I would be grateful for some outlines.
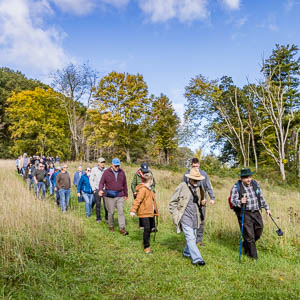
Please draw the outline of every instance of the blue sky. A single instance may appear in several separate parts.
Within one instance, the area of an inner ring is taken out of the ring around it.
[[[104,74],[114,70],[118,71],[143,74],[149,88],[149,92],[158,95],[163,92],[172,100],[177,111],[181,115],[184,108],[184,88],[192,77],[200,73],[212,79],[218,78],[224,75],[232,76],[235,84],[242,85],[260,78],[259,70],[263,56],[268,57],[276,43],[282,44],[293,43],[300,46],[300,0],[145,0],[0,0],[0,65],[20,70],[27,75],[47,81],[49,72],[66,64],[71,61],[79,63],[89,61],[90,65]]]

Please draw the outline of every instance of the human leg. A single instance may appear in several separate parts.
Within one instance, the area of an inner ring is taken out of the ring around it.
[[[108,224],[110,228],[113,228],[114,226],[114,213],[116,205],[116,201],[114,200],[117,198],[113,198],[105,197],[105,200],[108,211]]]
[[[99,195],[99,191],[98,188],[95,192],[94,197],[96,205],[96,221],[100,221],[101,219],[101,199]]]
[[[65,190],[63,189],[59,189],[59,196],[60,204],[62,212],[65,212],[66,211],[65,196]]]
[[[199,262],[203,261],[203,259],[199,250],[196,244],[196,242],[197,230],[190,227],[186,225],[182,224],[182,229],[184,233],[186,240],[186,245],[183,254],[184,256],[189,257],[191,258],[193,263],[196,264]]]
[[[125,224],[124,207],[124,201],[123,197],[116,197],[116,205],[117,209],[118,217],[119,228],[121,229],[125,229]]]
[[[199,229],[197,229],[197,243],[202,243],[204,231],[205,224],[205,220],[206,208],[205,206],[201,206],[202,213],[203,217],[203,221],[202,219],[201,222]]]
[[[252,216],[253,214],[254,213],[246,211],[248,212],[245,212],[244,223],[243,238],[244,236],[244,249],[247,249],[247,252],[248,256],[253,257],[251,258],[257,259],[257,251],[255,241],[255,236],[253,218]]]
[[[151,227],[150,218],[139,218],[140,222],[140,223],[144,228],[143,239],[144,249],[149,248],[150,246],[150,241]]]

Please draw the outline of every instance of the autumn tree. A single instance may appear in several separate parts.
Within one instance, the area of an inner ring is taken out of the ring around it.
[[[69,158],[70,154],[70,133],[68,129],[67,116],[64,110],[61,109],[59,98],[56,92],[50,89],[46,90],[37,87],[34,91],[24,91],[19,93],[15,93],[7,100],[8,104],[6,111],[7,117],[10,125],[8,129],[11,134],[11,138],[13,142],[11,149],[11,153],[15,155],[26,152],[32,155],[34,154],[60,156],[64,158]]]
[[[170,153],[178,148],[178,133],[180,122],[180,120],[175,111],[171,102],[167,96],[162,94],[154,100],[152,104],[151,116],[152,122],[151,132],[153,137],[154,144],[156,149],[164,154],[165,163],[169,166],[170,160]]]
[[[82,158],[85,144],[83,129],[87,122],[86,109],[89,108],[91,99],[97,80],[98,73],[91,69],[88,64],[78,65],[71,63],[66,67],[51,74],[52,80],[53,78],[52,87],[60,93],[58,95],[61,102],[61,106],[65,111],[67,116],[69,127],[71,133],[74,152],[73,158],[77,159]],[[82,105],[85,101],[86,106]]]
[[[94,143],[97,139],[101,145],[116,147],[125,154],[127,162],[131,162],[131,153],[134,147],[142,146],[142,141],[145,136],[143,133],[143,124],[149,111],[148,87],[141,74],[134,75],[125,73],[112,72],[101,79],[93,98],[91,102],[91,108],[88,112],[90,120],[86,130],[90,133],[88,141]]]

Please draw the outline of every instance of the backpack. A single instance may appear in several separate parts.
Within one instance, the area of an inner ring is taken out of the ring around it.
[[[258,184],[254,179],[253,181],[252,179],[251,184],[256,194],[258,202],[259,208],[261,211],[261,192],[259,186],[258,188]],[[245,192],[243,185],[241,184],[241,180],[239,180],[235,183],[234,187],[235,185],[237,189],[239,194],[239,199],[242,199],[243,195]],[[232,203],[231,202],[232,191],[233,187],[230,192],[230,196],[228,197],[228,201],[230,209],[234,209],[234,207]]]

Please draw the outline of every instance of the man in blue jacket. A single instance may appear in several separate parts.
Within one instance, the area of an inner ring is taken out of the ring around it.
[[[82,170],[82,166],[79,166],[77,170],[77,172],[75,172],[73,179],[73,184],[74,184],[76,188],[76,190],[79,184],[79,180],[80,182],[81,176],[85,173]],[[81,195],[79,196],[78,197],[78,202],[82,202],[84,201],[82,197],[82,195]]]
[[[59,173],[60,173],[61,169],[60,165],[59,167],[58,165],[55,169],[55,171],[51,177],[51,182],[53,186],[54,191],[55,189],[55,193],[56,203],[58,207],[60,204],[60,199],[58,190],[56,188],[56,178]]]
[[[86,216],[89,217],[91,216],[91,208],[93,200],[93,192],[92,188],[90,184],[90,179],[91,169],[88,167],[81,177],[79,183],[78,182],[77,193],[78,197],[82,196],[85,202]]]

